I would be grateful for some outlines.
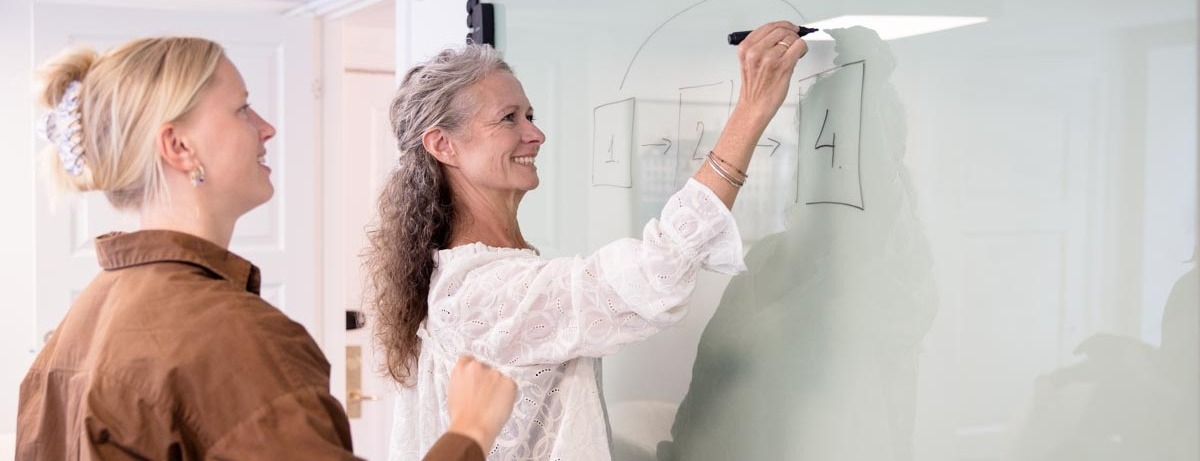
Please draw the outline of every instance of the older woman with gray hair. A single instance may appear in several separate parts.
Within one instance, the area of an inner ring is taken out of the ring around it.
[[[377,334],[386,353],[388,372],[402,385],[392,441],[392,460],[419,459],[445,429],[447,379],[458,355],[470,354],[499,367],[518,381],[518,404],[490,451],[490,459],[611,459],[606,421],[599,391],[597,358],[614,353],[621,345],[646,338],[682,319],[700,267],[731,274],[744,270],[740,234],[730,212],[756,143],[785,98],[793,68],[808,49],[791,22],[773,22],[757,28],[738,48],[743,83],[738,102],[706,163],[682,189],[668,200],[660,218],[647,223],[642,239],[620,239],[585,257],[543,258],[523,238],[516,214],[523,196],[540,184],[535,160],[546,137],[534,124],[534,112],[517,78],[494,50],[481,45],[446,51],[408,71],[390,108],[400,151],[399,163],[381,196],[378,227],[370,232],[369,268],[379,321]]]

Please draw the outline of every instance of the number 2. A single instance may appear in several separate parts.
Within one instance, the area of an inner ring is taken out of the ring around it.
[[[692,160],[699,160],[703,157],[697,157],[698,151],[700,147],[705,129],[704,123],[702,121],[698,121],[696,125],[699,133],[692,155]]]

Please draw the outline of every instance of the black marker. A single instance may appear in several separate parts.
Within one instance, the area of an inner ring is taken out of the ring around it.
[[[739,45],[752,31],[740,31],[738,32],[730,33],[728,36],[728,43],[731,45]],[[819,31],[819,29],[813,28],[808,28],[800,25],[798,33],[799,37],[803,37],[811,33]]]

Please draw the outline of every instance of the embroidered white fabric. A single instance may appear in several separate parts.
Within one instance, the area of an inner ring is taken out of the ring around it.
[[[479,243],[439,251],[431,284],[428,318],[418,331],[422,344],[414,387],[401,387],[396,403],[390,460],[419,460],[449,426],[446,398],[448,379],[459,355],[468,353],[496,366],[517,382],[518,394],[513,414],[488,455],[488,460],[611,460],[608,432],[597,379],[598,357],[613,354],[621,345],[640,340],[678,322],[683,317],[700,267],[731,275],[745,270],[742,242],[732,215],[708,187],[692,180],[668,200],[659,219],[649,221],[640,240],[626,238],[604,246],[588,257],[542,258],[532,250],[489,247]]]

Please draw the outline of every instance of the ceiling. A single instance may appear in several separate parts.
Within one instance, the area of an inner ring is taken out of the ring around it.
[[[126,7],[184,11],[221,11],[244,12],[264,12],[300,16],[316,16],[336,18],[382,3],[384,0],[37,0],[37,3],[71,4],[118,7]]]

